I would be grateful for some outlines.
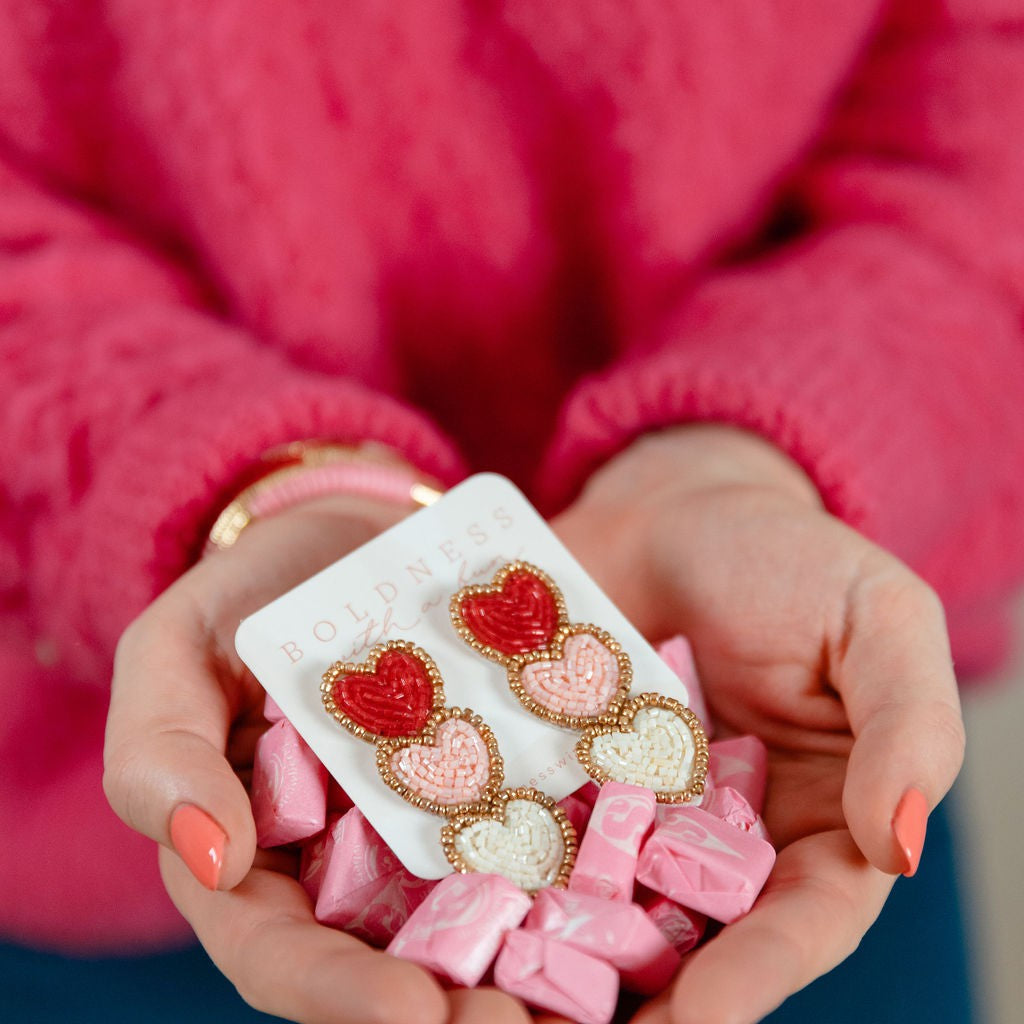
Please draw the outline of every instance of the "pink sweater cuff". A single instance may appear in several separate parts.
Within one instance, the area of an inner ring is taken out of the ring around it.
[[[1024,353],[1011,307],[930,253],[915,249],[905,237],[884,228],[850,227],[788,251],[752,269],[723,274],[700,287],[642,352],[578,388],[563,411],[561,429],[544,470],[541,487],[552,508],[566,504],[593,470],[643,432],[692,421],[721,421],[756,431],[787,451],[813,478],[830,510],[909,561],[946,595],[970,600],[983,581],[990,596],[993,577],[1009,587],[1022,569],[1005,558],[1022,514],[1012,496],[1024,453],[1024,422],[1019,413],[1019,396],[1024,393]]]
[[[42,581],[53,597],[50,612],[58,623],[76,625],[85,649],[107,660],[126,624],[195,560],[213,519],[251,463],[266,449],[294,440],[320,438],[346,442],[373,440],[390,446],[421,471],[449,485],[463,475],[461,460],[451,444],[422,416],[402,404],[348,380],[323,377],[287,366],[274,354],[261,352],[165,399],[132,426],[102,464],[81,504],[51,535],[64,557],[46,559],[46,566],[56,566],[62,580]]]

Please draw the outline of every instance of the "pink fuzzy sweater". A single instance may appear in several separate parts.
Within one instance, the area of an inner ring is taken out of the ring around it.
[[[1024,568],[1024,14],[1020,0],[868,0],[856,4],[763,0],[693,3],[521,0],[461,3],[210,0],[0,0],[0,721],[0,930],[21,940],[81,949],[160,945],[184,933],[158,882],[153,847],[116,822],[100,791],[100,749],[112,649],[124,625],[191,562],[205,526],[246,467],[265,448],[295,438],[380,439],[449,482],[471,467],[507,471],[550,511],[567,502],[593,468],[644,430],[697,419],[733,422],[769,436],[812,474],[832,510],[909,561],[946,599],[958,659],[970,667],[999,652],[1004,599]]]

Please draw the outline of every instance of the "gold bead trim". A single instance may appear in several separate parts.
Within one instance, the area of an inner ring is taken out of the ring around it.
[[[550,796],[530,787],[521,787],[497,792],[489,808],[468,812],[450,819],[441,829],[441,842],[445,855],[456,871],[464,874],[474,872],[474,868],[463,859],[456,846],[456,838],[459,832],[481,821],[489,820],[504,824],[506,816],[506,805],[511,801],[524,800],[539,804],[550,812],[558,826],[563,841],[563,857],[558,873],[550,885],[559,888],[565,888],[575,862],[578,848],[578,841],[575,829],[564,812]],[[530,895],[539,890],[528,890]]]
[[[559,629],[549,647],[509,659],[506,668],[509,687],[526,710],[541,718],[563,727],[577,730],[600,724],[612,724],[618,719],[623,703],[628,697],[633,681],[632,665],[628,655],[617,640],[600,627],[584,623],[572,623]],[[551,710],[529,695],[522,682],[522,671],[528,665],[546,661],[559,661],[563,658],[565,642],[571,637],[586,634],[595,638],[615,656],[619,672],[619,683],[605,710],[593,715],[572,715]]]
[[[379,738],[376,747],[376,761],[378,773],[386,784],[407,802],[420,809],[445,817],[452,817],[478,810],[489,804],[501,788],[504,780],[504,763],[495,737],[481,717],[469,709],[449,707],[433,714],[430,721],[416,738]],[[470,725],[480,734],[487,748],[489,761],[488,780],[478,799],[457,804],[440,804],[418,794],[398,777],[392,767],[393,755],[398,751],[417,745],[433,746],[436,741],[437,730],[443,723],[456,718]]]
[[[374,733],[353,720],[336,704],[333,693],[334,685],[339,678],[355,675],[371,676],[375,675],[380,658],[389,651],[399,651],[407,654],[421,662],[433,689],[432,714],[436,716],[444,707],[445,698],[443,679],[432,658],[423,649],[408,641],[400,640],[391,640],[372,649],[364,663],[334,663],[323,675],[320,687],[322,700],[325,710],[350,733],[357,738],[372,743],[391,740],[396,738]],[[417,743],[422,729],[403,737]]]
[[[462,640],[479,654],[500,664],[507,665],[519,659],[522,655],[510,655],[479,641],[464,620],[461,609],[462,601],[468,597],[496,595],[501,592],[508,577],[517,573],[528,573],[538,578],[550,592],[557,610],[557,629],[564,629],[568,624],[567,608],[562,592],[548,574],[529,562],[518,560],[506,564],[496,573],[490,584],[476,584],[462,588],[450,599],[449,610],[452,623]]]
[[[615,780],[614,776],[593,761],[591,755],[591,744],[597,736],[615,733],[627,733],[631,731],[634,718],[644,708],[657,707],[673,713],[683,720],[693,736],[694,742],[693,770],[689,784],[683,789],[672,791],[655,791],[657,802],[669,804],[687,803],[704,793],[709,763],[709,755],[707,735],[696,714],[673,698],[657,693],[643,693],[629,701],[622,709],[616,723],[588,727],[575,745],[577,758],[587,774],[599,784]]]

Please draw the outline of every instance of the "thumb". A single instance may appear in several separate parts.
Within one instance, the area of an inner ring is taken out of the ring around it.
[[[843,810],[856,843],[867,858],[882,871],[911,875],[916,871],[924,843],[927,815],[949,790],[963,763],[965,736],[941,603],[932,590],[894,559],[883,571],[861,578],[850,591],[844,640],[835,680],[855,736],[844,789]]]
[[[104,790],[113,809],[131,828],[176,851],[198,880],[209,889],[234,887],[250,870],[255,853],[256,835],[248,794],[224,755],[233,710],[213,667],[218,661],[200,638],[210,636],[192,618],[177,611],[173,601],[156,602],[123,635],[116,656],[104,752]]]

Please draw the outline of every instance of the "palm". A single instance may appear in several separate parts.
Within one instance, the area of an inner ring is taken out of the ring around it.
[[[905,567],[818,509],[808,485],[767,485],[780,457],[710,428],[688,428],[636,445],[636,462],[626,453],[595,476],[584,497],[555,524],[570,547],[632,620],[652,639],[683,631],[693,642],[713,716],[721,732],[754,732],[768,743],[771,767],[765,819],[781,854],[755,909],[690,958],[673,991],[640,1011],[645,1020],[754,1020],[848,954],[876,915],[902,862],[889,824],[900,794],[913,785],[937,803],[958,770],[963,739],[940,609],[931,594]],[[231,636],[239,617],[387,525],[382,512],[339,502],[308,506],[253,526],[233,550],[199,565],[148,609],[127,632],[119,649],[108,730],[106,786],[113,805],[130,825],[168,846],[170,811],[185,801],[206,810],[228,836],[218,893],[206,892],[169,851],[160,858],[169,890],[216,960],[256,1005],[303,1020],[338,1020],[337,991],[348,992],[343,1019],[524,1020],[522,1006],[494,992],[443,994],[422,970],[366,949],[353,938],[317,925],[296,882],[275,870],[274,856],[252,869],[255,838],[248,798],[223,754],[241,769],[250,759],[261,694],[232,651]]]
[[[926,588],[899,562],[815,506],[764,487],[700,488],[642,510],[641,542],[609,556],[607,510],[593,516],[585,504],[569,511],[558,526],[565,541],[638,626],[653,639],[683,632],[692,642],[708,706],[719,734],[755,733],[769,749],[769,784],[764,817],[780,856],[755,909],[692,957],[672,996],[646,1007],[639,1017],[650,1022],[668,1019],[670,1004],[679,1019],[718,1019],[724,998],[741,1011],[737,1018],[754,1020],[847,955],[875,918],[901,865],[888,822],[908,779],[893,769],[914,725],[884,709],[923,676],[937,676],[946,701],[953,686],[940,618]],[[940,754],[955,762],[957,751]]]
[[[296,857],[284,851],[257,852],[249,800],[239,780],[251,774],[254,743],[263,728],[263,692],[233,650],[233,632],[242,617],[375,534],[401,513],[390,509],[376,521],[341,502],[339,507],[312,504],[252,526],[233,549],[201,562],[173,586],[127,631],[119,649],[107,745],[107,792],[126,820],[164,844],[159,863],[169,893],[213,958],[251,1003],[272,1013],[307,1022],[347,1020],[498,1021],[526,1021],[524,1009],[506,995],[487,989],[447,994],[420,968],[370,949],[353,937],[316,923],[306,894],[295,880]],[[166,830],[171,808],[184,799],[209,810],[228,835],[219,892],[207,892],[170,848]]]

